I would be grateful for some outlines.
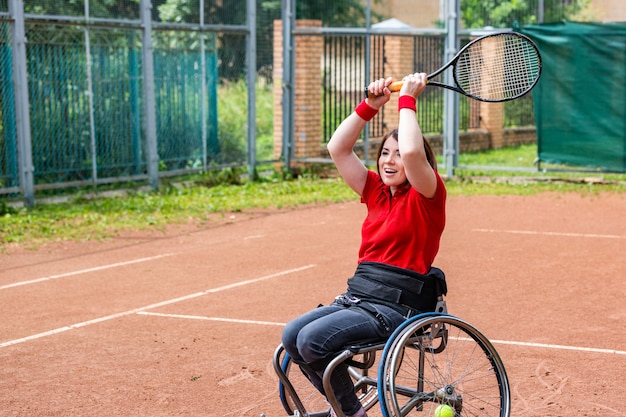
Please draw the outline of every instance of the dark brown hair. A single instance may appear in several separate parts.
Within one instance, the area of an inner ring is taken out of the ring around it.
[[[398,140],[398,129],[393,129],[386,134],[383,138],[378,149],[377,154],[376,163],[377,171],[380,175],[378,162],[381,156],[383,148],[385,144],[387,139],[392,138]],[[427,159],[432,168],[436,171],[437,167],[436,157],[432,148],[429,142],[423,136],[424,147]]]

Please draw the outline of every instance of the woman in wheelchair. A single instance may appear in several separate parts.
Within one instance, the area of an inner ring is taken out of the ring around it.
[[[437,172],[435,156],[430,146],[423,136],[416,115],[416,101],[426,87],[426,74],[418,73],[405,77],[398,101],[399,121],[398,128],[385,135],[378,150],[377,171],[367,169],[353,150],[364,127],[390,99],[391,93],[388,88],[393,78],[375,80],[368,87],[369,94],[339,126],[328,143],[328,150],[339,172],[345,181],[361,198],[368,211],[362,226],[362,238],[356,271],[348,281],[347,292],[336,297],[332,304],[315,309],[289,322],[283,331],[282,342],[285,350],[300,367],[314,386],[323,394],[322,373],[329,361],[346,346],[384,340],[408,317],[424,311],[434,311],[438,295],[445,294],[445,282],[440,270],[431,267],[439,248],[440,238],[444,229],[446,192],[444,184]],[[331,387],[346,417],[365,417],[366,413],[360,404],[346,366],[338,366],[331,376]],[[331,417],[335,414],[331,407]]]

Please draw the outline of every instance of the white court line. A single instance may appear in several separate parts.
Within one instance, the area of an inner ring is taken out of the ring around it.
[[[10,284],[0,286],[0,290],[26,285],[43,282],[56,279],[98,271],[129,265],[137,263],[145,262],[165,257],[174,256],[173,252],[151,257],[141,258],[128,261],[104,265],[96,267],[80,270],[49,276],[31,280],[17,282]]]
[[[508,230],[486,229],[479,228],[477,229],[472,229],[472,231],[480,232],[497,233],[523,234],[530,235],[542,235],[553,236],[574,237],[595,238],[618,239],[626,239],[626,235],[593,234],[574,233],[560,232],[546,232],[534,231],[512,230]]]
[[[222,322],[245,324],[265,325],[280,326],[284,327],[286,323],[263,321],[249,320],[235,319],[214,317],[200,316],[187,315],[171,314],[148,312],[142,311],[137,314],[144,315],[173,318],[177,318],[197,320],[217,321]]]
[[[561,345],[511,341],[497,340],[489,340],[493,344],[500,344],[530,347],[556,349],[598,353],[602,353],[626,355],[626,351],[607,349],[581,347]],[[138,312],[138,314],[162,317],[214,321],[234,323],[245,324],[264,325],[285,326],[286,323],[262,321],[224,318],[201,316],[158,313],[152,312]],[[458,338],[460,339],[470,341],[474,339],[464,338]]]
[[[549,344],[534,343],[526,342],[520,342],[497,340],[489,340],[494,344],[501,344],[521,346],[534,347],[554,349],[569,350],[589,352],[600,353],[606,353],[613,354],[626,355],[626,351],[622,351],[609,349],[592,348],[561,345]]]
[[[248,280],[242,281],[177,298],[122,312],[66,326],[41,333],[29,336],[0,343],[1,348],[29,341],[94,324],[138,313],[147,310],[172,304],[210,294],[266,280],[309,269],[317,265],[312,264],[292,269],[281,271],[276,273]]]

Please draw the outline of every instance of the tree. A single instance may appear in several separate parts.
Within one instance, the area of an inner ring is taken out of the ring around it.
[[[323,25],[335,27],[340,26],[361,27],[365,25],[366,8],[363,0],[326,0],[322,2],[311,0],[299,0],[295,2],[296,8],[296,18],[301,19],[314,19],[321,20]],[[256,70],[266,78],[270,78],[273,61],[273,21],[281,19],[282,0],[257,0],[257,65]],[[222,78],[232,80],[244,77],[244,69],[243,60],[246,48],[245,36],[234,33],[221,33],[218,39],[218,52],[220,65],[219,72]],[[245,1],[239,0],[206,0],[204,14],[206,24],[217,24],[244,25],[246,21]],[[199,22],[198,11],[192,9],[189,5],[197,3],[187,0],[154,0],[155,4],[153,8],[159,11],[156,20],[166,22]]]
[[[463,25],[467,28],[481,28],[487,26],[491,26],[496,28],[511,27],[516,23],[521,25],[538,23],[538,17],[539,13],[537,0],[461,0],[461,12]],[[544,0],[544,22],[557,22],[563,20],[573,19],[589,5],[590,0]]]

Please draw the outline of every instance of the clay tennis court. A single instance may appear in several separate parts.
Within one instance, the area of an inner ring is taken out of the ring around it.
[[[166,233],[130,234],[102,242],[52,244],[35,251],[12,248],[0,254],[0,416],[251,416],[284,417],[271,360],[285,321],[340,294],[354,269],[364,208],[357,201],[291,210],[237,213],[202,227],[173,228]],[[447,204],[448,222],[436,264],[448,274],[448,310],[474,325],[492,340],[506,366],[512,390],[512,416],[626,416],[626,196],[622,194],[553,194],[530,196],[450,196]]]

